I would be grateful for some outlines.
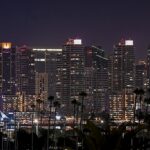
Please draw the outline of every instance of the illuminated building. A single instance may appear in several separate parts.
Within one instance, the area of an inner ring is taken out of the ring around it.
[[[36,95],[40,95],[42,98],[42,99],[46,100],[48,96],[48,74],[46,73],[40,73],[36,72],[36,90],[35,91]]]
[[[56,91],[57,81],[60,82],[59,80],[60,76],[59,75],[60,69],[59,65],[61,60],[62,54],[62,49],[40,49],[34,48],[33,51],[35,54],[35,69],[37,73],[46,76],[47,84],[45,81],[45,85],[43,85],[45,88],[45,92],[48,92],[44,94],[48,95],[47,96],[51,95],[56,97]],[[47,90],[47,86],[48,84],[48,88]],[[37,90],[40,92],[39,89]],[[46,97],[45,101],[47,99]],[[37,80],[36,83],[38,82]],[[38,93],[40,94],[42,93]]]
[[[31,48],[30,48],[26,46],[22,46],[17,48],[16,59],[16,79],[17,91],[16,95],[17,94],[19,98],[18,104],[19,102],[21,106],[18,107],[22,110],[20,111],[28,111],[29,108],[30,110],[30,103],[32,103],[31,99],[35,94],[35,67],[34,58],[34,54]]]
[[[123,107],[124,109],[124,103],[123,96],[122,92],[118,93],[112,93],[110,96],[110,100],[109,105],[110,103],[110,109],[109,107],[110,111],[109,109],[110,117],[111,119],[116,120],[123,120],[125,119],[124,115],[125,117],[125,113]]]
[[[16,59],[16,49],[15,47],[11,47],[11,43],[1,43],[0,46],[0,89],[2,94],[5,95],[15,95],[16,91],[15,80],[16,82],[16,71],[15,73],[16,65],[15,63]]]
[[[146,75],[147,77],[146,68],[146,62],[141,60],[137,62],[135,70],[135,87],[140,89],[143,88],[141,89],[146,89],[147,85],[147,80]]]
[[[2,95],[2,99],[3,103],[2,108],[4,112],[14,112],[14,110],[18,109],[18,105],[19,107],[18,103],[19,99],[17,95]]]
[[[113,76],[113,55],[112,54],[108,56],[108,88],[109,92],[113,91],[112,87],[114,86],[112,86],[113,82],[112,78]]]
[[[135,62],[134,49],[134,45],[132,40],[121,40],[118,44],[114,46],[114,50],[112,68],[112,89],[110,97],[110,115],[116,113],[115,110],[111,110],[116,103],[115,99],[117,100],[116,96],[117,97],[122,97],[120,96],[120,92],[124,98],[120,98],[120,103],[123,104],[124,104],[124,106],[122,105],[117,109],[121,109],[125,112],[123,113],[122,114],[120,110],[117,111],[121,113],[118,115],[122,115],[123,116],[119,119],[124,118],[125,120],[133,118],[133,106],[134,102],[133,91],[135,88]],[[112,94],[116,93],[115,94],[115,95]],[[121,108],[122,107],[124,108]]]
[[[0,43],[0,91],[2,99],[3,111],[12,110],[14,109],[13,103],[14,103],[16,95],[16,71],[15,73],[16,67],[16,47],[12,47],[12,44],[7,42],[8,43]]]
[[[40,73],[36,72],[36,78],[35,79],[36,83],[35,88],[36,86],[35,92],[37,99],[43,100],[42,101],[42,106],[43,104],[45,109],[48,108],[49,108],[47,104],[48,102],[47,103],[48,93],[48,73]]]
[[[150,88],[150,48],[149,46],[147,50],[147,55],[146,66],[147,70],[146,68],[147,74],[147,88]]]
[[[27,111],[27,108],[29,100],[29,96],[31,96],[35,95],[35,79],[34,60],[34,56],[31,49],[25,46],[21,47],[13,47],[11,43],[1,43],[0,46],[0,87],[1,95],[3,102],[3,111],[7,112],[16,110],[16,111],[20,110],[21,111]]]
[[[103,111],[106,111],[107,109],[108,103],[107,105],[108,99],[107,97],[108,93],[108,60],[105,56],[104,51],[100,46],[91,46],[89,47],[85,47],[85,87],[87,95],[88,95],[86,107],[88,112],[92,111],[93,112],[96,114],[97,114]]]
[[[121,91],[116,93],[112,93],[110,96],[110,109],[109,107],[110,118],[114,120],[115,121],[133,121],[133,117],[134,115],[133,111],[134,107],[133,100],[134,100],[134,96],[131,92],[127,90],[123,90],[121,93]]]
[[[68,41],[63,45],[62,56],[62,79],[61,77],[62,85],[62,89],[58,89],[57,93],[61,93],[62,101],[61,99],[61,104],[65,105],[64,106],[64,110],[67,114],[68,113],[72,112],[72,106],[71,101],[74,99],[79,100],[79,94],[80,92],[85,90],[84,87],[84,48],[82,44],[82,40],[80,39],[68,39]]]
[[[123,89],[134,89],[135,85],[134,74],[135,76],[135,63],[134,48],[133,41],[131,40],[121,40],[118,45],[115,45],[114,47],[113,64],[113,86],[113,91],[121,91]]]

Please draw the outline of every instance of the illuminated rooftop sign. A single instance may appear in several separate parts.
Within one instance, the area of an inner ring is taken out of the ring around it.
[[[67,40],[66,45],[81,45],[82,44],[82,40],[80,39],[68,39],[68,42]]]
[[[38,62],[45,62],[45,59],[36,59],[35,57],[35,61]]]
[[[63,50],[61,49],[46,49],[42,48],[44,49],[39,49],[33,48],[33,51],[44,51],[57,52],[61,52]]]
[[[82,44],[82,40],[80,39],[74,39],[73,44],[77,45],[81,45]]]
[[[10,49],[11,47],[11,43],[1,43],[3,49]]]
[[[128,46],[133,46],[133,40],[125,40],[125,45]]]

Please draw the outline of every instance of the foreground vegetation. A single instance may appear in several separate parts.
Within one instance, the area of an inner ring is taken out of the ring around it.
[[[54,150],[52,149],[65,150],[132,150],[137,150],[137,149],[141,150],[150,148],[150,128],[149,124],[139,124],[125,123],[118,126],[104,124],[101,126],[97,126],[91,121],[87,120],[87,122],[83,127],[82,129],[76,128],[76,127],[72,130],[55,130],[55,134],[52,129],[51,131],[50,129],[49,144],[49,149]],[[25,129],[19,129],[17,132],[16,144],[13,140],[7,138],[7,135],[0,133],[0,146],[1,144],[0,150],[47,150],[47,130],[45,129],[41,129],[38,136],[37,136],[34,131],[33,135],[29,130]],[[32,140],[32,135],[33,137],[33,143]]]

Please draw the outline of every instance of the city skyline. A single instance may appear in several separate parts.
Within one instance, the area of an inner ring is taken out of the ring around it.
[[[58,1],[50,1],[46,0],[44,3],[39,0],[36,1],[36,3],[33,1],[25,1],[21,2],[17,0],[11,2],[3,1],[0,7],[1,26],[0,33],[0,41],[9,41],[21,45],[25,44],[34,47],[61,47],[65,39],[77,37],[78,38],[82,38],[85,45],[101,45],[107,52],[112,52],[114,44],[122,38],[126,39],[130,38],[134,40],[135,44],[136,53],[137,57],[145,57],[147,48],[150,42],[149,38],[150,28],[149,30],[150,22],[148,19],[150,12],[149,7],[150,1],[131,1],[127,0],[122,2],[118,0],[112,1],[96,1],[98,0],[93,1],[87,0],[86,2],[77,0],[73,2],[66,0],[62,2]]]
[[[109,112],[113,117],[116,112],[116,107],[119,112],[120,118],[117,114],[116,119],[122,119],[124,120],[133,118],[133,108],[132,111],[132,116],[128,115],[133,107],[134,97],[133,91],[137,88],[142,88],[146,91],[149,87],[149,50],[147,50],[148,55],[146,61],[141,61],[137,64],[135,63],[134,42],[133,40],[124,40],[118,41],[114,47],[113,55],[107,57],[101,46],[84,46],[81,39],[68,39],[62,48],[63,49],[32,49],[25,46],[19,47],[12,47],[11,43],[0,43],[1,59],[1,91],[3,103],[3,110],[7,112],[11,111],[15,108],[24,112],[32,110],[29,106],[33,103],[37,104],[36,100],[40,99],[43,104],[43,108],[47,106],[47,99],[48,95],[53,95],[57,101],[61,103],[63,107],[62,112],[67,115],[71,114],[72,110],[71,108],[72,100],[75,99],[81,102],[80,92],[85,91],[87,95],[85,102],[87,112],[98,114],[104,111]],[[118,99],[120,99],[120,103],[116,103]],[[119,111],[123,109],[122,113]]]
[[[68,149],[88,150],[107,149],[113,150],[117,149],[121,150],[130,149],[150,149],[150,35],[150,15],[150,0],[93,0],[54,0],[35,0],[14,0],[12,1],[6,0],[1,2],[0,7],[0,111],[0,149],[5,150],[24,150],[28,149],[33,150]]]

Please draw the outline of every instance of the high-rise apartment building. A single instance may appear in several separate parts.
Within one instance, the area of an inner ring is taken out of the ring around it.
[[[16,58],[16,81],[17,91],[16,95],[17,95],[19,100],[18,101],[17,108],[15,108],[19,111],[23,111],[23,112],[27,111],[31,109],[31,104],[34,100],[35,94],[35,69],[34,56],[34,52],[33,54],[32,49],[26,46],[20,46],[22,47],[17,47]]]
[[[36,72],[35,81],[36,81],[35,86],[36,84],[35,95],[39,96],[42,100],[47,100],[48,96],[48,74],[46,73],[40,73]]]
[[[147,76],[147,88],[150,88],[150,47],[148,47],[147,52],[146,66],[147,70],[146,68]]]
[[[13,47],[11,43],[1,43],[0,46],[0,54],[1,52],[0,59],[0,87],[1,95],[3,102],[3,111],[7,112],[16,110],[19,111],[26,111],[29,103],[29,96],[31,96],[35,95],[35,73],[34,66],[35,68],[34,61],[34,56],[31,49],[26,47],[27,46],[19,47]]]
[[[56,94],[59,95],[56,92],[56,86],[61,82],[59,78],[60,78],[60,63],[62,55],[62,49],[40,49],[34,48],[33,51],[35,54],[35,69],[38,74],[43,74],[47,79],[47,84],[46,81],[44,87],[48,86],[47,91],[44,91],[48,93],[47,94],[45,93],[47,96],[55,96],[56,98]],[[38,87],[36,87],[36,91],[38,91],[40,92],[40,90],[39,88],[38,90],[39,85],[37,85]],[[56,82],[58,81],[59,83]],[[42,93],[38,93],[40,94]]]
[[[125,120],[129,120],[133,119],[133,110],[134,100],[133,91],[135,88],[135,63],[134,48],[134,44],[132,40],[121,40],[118,44],[114,46],[114,50],[112,68],[112,92],[110,100],[110,109],[118,105],[114,99],[112,99],[113,97],[115,98],[119,96],[120,97],[120,93],[122,93],[122,97],[125,97],[120,99],[122,102],[120,103],[125,105],[119,105],[121,106],[117,108],[120,109],[124,111],[124,113],[122,113],[123,116],[119,118],[124,118]],[[111,115],[115,114],[116,113],[114,109],[114,111],[110,110]],[[114,94],[115,92],[115,96],[113,96]],[[116,96],[117,94],[118,96]]]
[[[21,46],[23,47],[19,47],[17,48],[16,61],[16,70],[17,86],[17,92],[20,92],[21,94],[30,95],[35,95],[35,67],[34,58],[34,54],[31,48],[30,48],[26,46]]]
[[[134,48],[133,41],[131,40],[121,40],[118,45],[115,45],[114,47],[113,64],[113,75],[112,80],[113,78],[113,86],[112,84],[113,91],[121,91],[123,89],[134,89],[135,85],[135,77],[134,79],[135,73],[135,63]]]
[[[136,63],[135,74],[135,87],[141,89],[146,89],[147,87],[147,74],[146,70],[147,72],[146,67],[146,62],[144,60],[140,60]]]
[[[62,74],[61,78],[62,84],[62,89],[58,89],[62,91],[58,91],[56,92],[61,93],[61,98],[62,98],[61,102],[64,106],[64,110],[67,114],[73,111],[71,105],[72,107],[71,101],[74,99],[79,100],[79,93],[85,90],[84,87],[85,87],[84,84],[84,48],[82,44],[82,40],[80,39],[68,39],[68,41],[63,45],[62,56]]]
[[[108,92],[108,60],[105,55],[104,51],[101,46],[88,46],[90,47],[85,47],[85,89],[88,96],[87,101],[86,108],[87,106],[87,110],[89,113],[89,110],[97,114],[103,111],[106,111],[107,109],[108,103],[108,96],[107,98]]]
[[[0,43],[0,87],[1,101],[3,111],[12,111],[16,102],[17,98],[16,97],[16,63],[16,47],[12,46],[12,43],[6,42],[8,43]]]
[[[16,87],[15,83],[16,79],[16,71],[15,73],[16,67],[16,62],[15,64],[16,58],[16,47],[12,47],[11,44],[11,43],[0,43],[0,83],[1,81],[0,86],[1,94],[4,95],[15,95],[16,91]]]

